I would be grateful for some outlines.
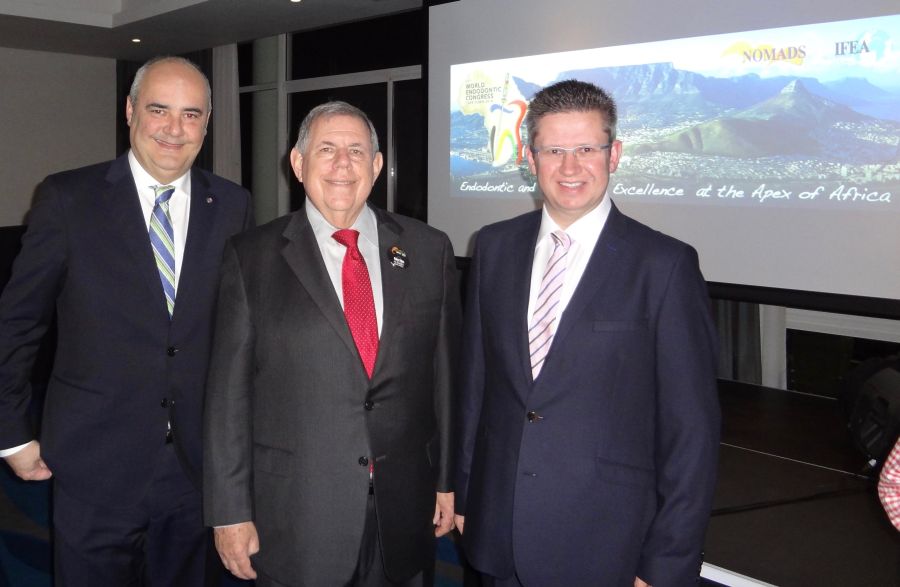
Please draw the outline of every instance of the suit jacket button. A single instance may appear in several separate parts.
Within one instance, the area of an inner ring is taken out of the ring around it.
[[[177,353],[179,349],[175,346],[172,346],[167,348],[167,355],[171,357],[174,357]]]
[[[535,423],[543,419],[543,416],[540,416],[537,412],[533,411],[529,411],[527,414],[527,418],[530,423]]]
[[[366,466],[369,464],[369,460],[366,456],[363,456],[359,457],[358,462],[360,466]]]
[[[374,402],[370,400],[366,400],[364,404],[364,408],[367,410],[372,410],[374,407]]]
[[[169,406],[169,402],[167,398],[163,398],[160,403],[160,404],[162,408],[166,408]]]

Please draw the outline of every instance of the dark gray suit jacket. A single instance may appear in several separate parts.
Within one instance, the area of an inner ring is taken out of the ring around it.
[[[190,219],[174,314],[170,320],[127,154],[113,161],[52,175],[40,185],[13,274],[0,299],[0,447],[9,448],[35,438],[26,416],[30,397],[29,375],[40,340],[56,312],[58,333],[55,361],[46,399],[41,439],[42,453],[58,484],[71,494],[94,504],[130,506],[143,496],[154,472],[148,463],[164,445],[167,423],[171,421],[184,463],[198,480],[200,475],[203,390],[209,353],[218,274],[225,239],[253,223],[249,193],[238,185],[196,168],[191,171]]]
[[[415,220],[376,210],[384,301],[383,324],[373,379],[367,378],[305,211],[300,211],[231,239],[224,264],[205,415],[205,521],[214,526],[253,521],[258,529],[261,550],[252,563],[272,579],[288,585],[344,585],[353,575],[363,532],[369,483],[367,459],[375,459],[375,493],[386,573],[397,582],[415,574],[433,558],[433,518],[436,491],[451,491],[451,389],[460,322],[457,273],[451,245],[444,234]],[[396,245],[409,255],[406,268],[393,267],[388,252]]]
[[[706,289],[693,248],[629,219],[613,207],[580,281],[560,319],[550,352],[536,381],[532,379],[529,357],[527,317],[531,267],[542,214],[538,211],[483,228],[478,237],[469,279],[461,363],[460,454],[456,485],[457,511],[466,516],[464,546],[471,563],[478,569],[500,578],[517,572],[524,585],[631,586],[636,575],[657,587],[694,585],[715,483],[720,420],[716,386],[716,341]]]

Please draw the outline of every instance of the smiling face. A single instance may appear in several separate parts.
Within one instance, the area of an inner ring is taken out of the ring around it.
[[[209,117],[205,79],[198,71],[182,63],[162,61],[153,65],[147,70],[141,83],[135,104],[128,96],[126,103],[126,119],[130,128],[131,149],[141,166],[155,179],[163,184],[171,183],[189,170],[202,145]]]
[[[300,153],[296,148],[292,149],[290,157],[293,170],[299,181],[303,183],[308,198],[330,224],[338,228],[347,228],[351,226],[363,208],[383,164],[381,152],[374,154],[368,127],[364,121],[354,116],[339,114],[319,117],[312,123],[304,153]]]
[[[551,217],[563,230],[599,205],[605,195],[609,180],[609,175],[616,170],[621,153],[622,146],[620,141],[614,141],[609,149],[604,150],[597,158],[580,159],[570,152],[566,153],[561,160],[544,159],[528,150],[527,155],[530,170],[537,178],[545,199],[544,204]],[[583,145],[604,145],[610,141],[602,113],[598,111],[572,111],[548,114],[541,117],[537,125],[534,141],[536,148],[555,146],[567,148]]]

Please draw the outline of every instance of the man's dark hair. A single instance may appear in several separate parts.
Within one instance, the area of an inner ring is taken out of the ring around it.
[[[605,128],[610,142],[614,141],[616,136],[617,114],[616,104],[610,95],[602,89],[591,83],[575,80],[564,80],[551,85],[539,91],[530,102],[525,120],[528,136],[529,145],[534,146],[538,123],[545,115],[558,113],[577,112],[600,112],[605,122]]]

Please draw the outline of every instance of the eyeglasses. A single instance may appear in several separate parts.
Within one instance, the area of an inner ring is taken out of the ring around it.
[[[572,153],[577,160],[584,161],[589,161],[598,159],[601,155],[603,151],[611,148],[612,143],[602,145],[581,145],[567,148],[559,146],[531,147],[532,153],[537,156],[548,161],[553,161],[560,162],[564,160],[566,153]]]
[[[318,147],[315,152],[317,158],[329,161],[337,157],[339,152],[346,150],[348,158],[356,162],[364,161],[372,158],[367,151],[361,147],[357,146],[350,146],[345,149],[337,147],[331,144],[325,144]]]

